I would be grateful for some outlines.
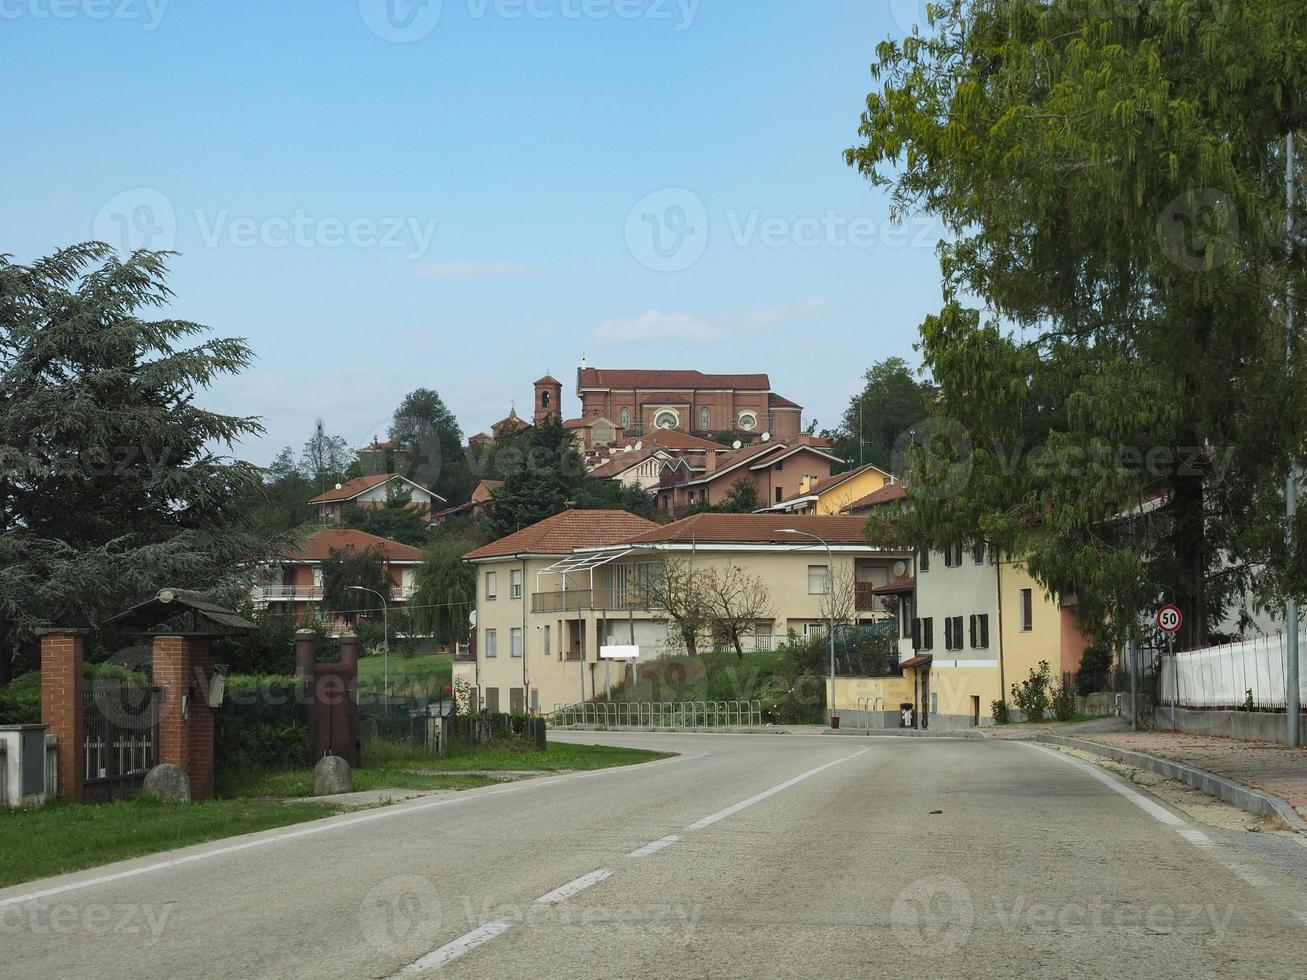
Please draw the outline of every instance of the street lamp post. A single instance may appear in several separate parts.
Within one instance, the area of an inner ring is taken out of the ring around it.
[[[376,590],[360,586],[349,586],[348,589],[352,591],[363,591],[375,595],[380,599],[383,609],[383,697],[388,698],[388,653],[389,649],[388,638],[388,604],[384,595]]]
[[[830,727],[834,729],[840,727],[836,706],[836,671],[835,648],[835,590],[833,554],[829,545],[824,539],[813,533],[796,529],[781,529],[780,533],[798,534],[812,538],[817,541],[826,549],[828,557],[828,589],[829,617],[828,632],[830,667],[830,688],[829,705]]]

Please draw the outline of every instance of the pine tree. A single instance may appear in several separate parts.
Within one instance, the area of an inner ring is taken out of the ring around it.
[[[250,363],[251,351],[241,339],[211,339],[185,346],[207,328],[185,320],[144,318],[171,300],[163,253],[139,252],[122,261],[105,245],[93,243],[66,248],[27,267],[0,255],[0,611],[0,682],[35,663],[34,628],[45,625],[89,627],[164,586],[232,590],[251,563],[284,546],[248,532],[242,510],[262,489],[258,468],[221,455],[216,449],[263,430],[257,419],[222,415],[200,408],[195,397],[218,377],[238,373]]]

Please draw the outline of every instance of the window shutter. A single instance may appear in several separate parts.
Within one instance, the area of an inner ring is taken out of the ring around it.
[[[988,614],[984,614],[979,617],[980,625],[981,647],[987,649],[989,646]]]
[[[977,615],[971,614],[969,622],[969,632],[970,646],[975,649],[977,645]]]

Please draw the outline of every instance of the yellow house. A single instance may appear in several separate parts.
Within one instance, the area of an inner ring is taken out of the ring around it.
[[[1054,684],[1061,684],[1064,674],[1076,672],[1088,641],[1078,628],[1074,599],[1051,596],[1029,573],[1019,560],[1005,559],[998,568],[1001,633],[1000,645],[1003,655],[1005,681],[1004,690],[1010,696],[1011,685],[1025,680],[1041,661],[1049,662]]]
[[[798,493],[790,498],[761,511],[821,516],[839,515],[850,505],[894,482],[894,476],[872,463],[842,473],[817,479],[805,477]]]

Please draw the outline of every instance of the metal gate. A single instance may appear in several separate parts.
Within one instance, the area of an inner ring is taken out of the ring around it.
[[[114,678],[96,678],[83,693],[83,799],[85,803],[97,804],[133,798],[139,795],[145,776],[155,763],[158,739],[159,688]]]

